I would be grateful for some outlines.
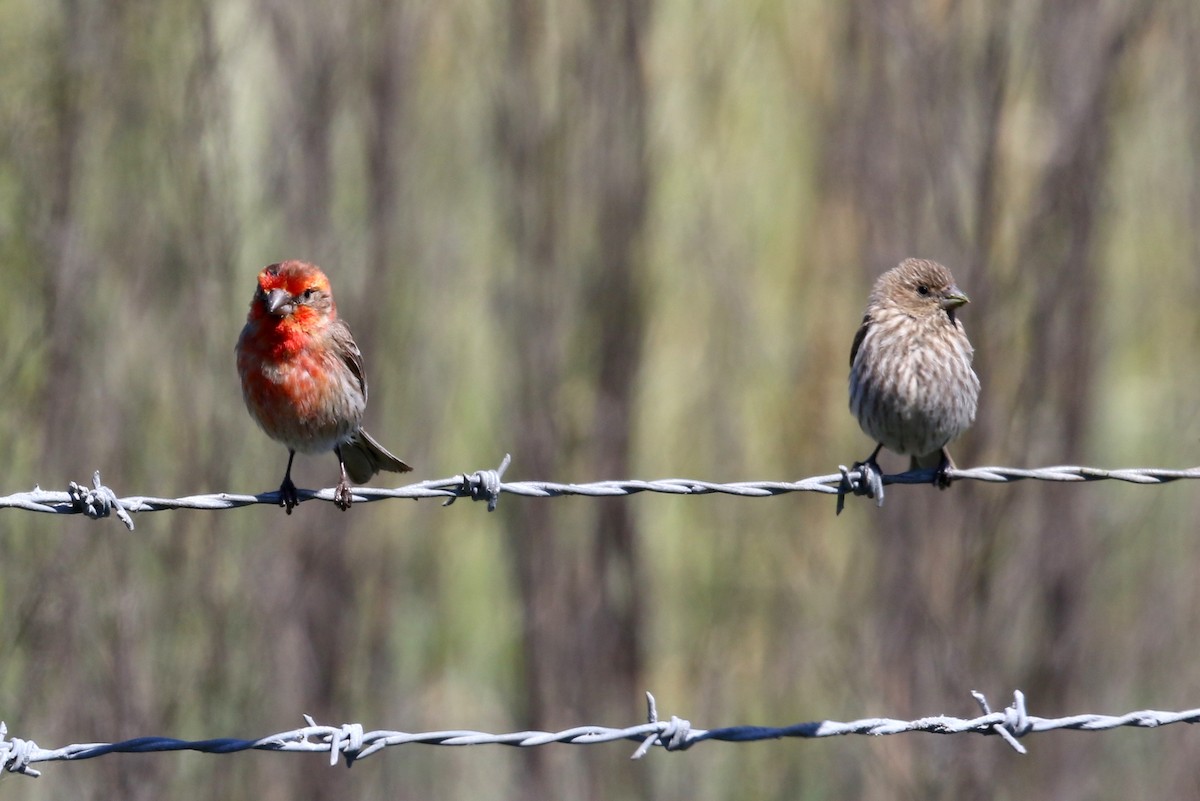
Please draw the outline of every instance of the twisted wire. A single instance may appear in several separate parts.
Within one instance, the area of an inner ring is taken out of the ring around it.
[[[321,725],[305,714],[306,727],[251,740],[224,738],[190,741],[160,737],[143,737],[115,743],[76,744],[44,750],[33,741],[9,736],[7,726],[0,722],[0,769],[36,778],[41,773],[31,766],[37,763],[91,759],[115,753],[155,753],[185,750],[211,754],[228,754],[251,750],[314,753],[328,753],[331,766],[343,758],[347,765],[387,748],[419,744],[445,746],[494,745],[533,747],[555,743],[587,745],[626,740],[641,743],[630,758],[640,759],[656,746],[667,751],[683,751],[703,741],[740,743],[787,738],[809,739],[853,735],[877,736],[913,733],[998,735],[1022,755],[1027,749],[1017,740],[1034,733],[1063,729],[1098,732],[1120,727],[1155,728],[1171,724],[1200,722],[1200,708],[1175,712],[1143,710],[1120,715],[1084,714],[1058,718],[1044,718],[1028,715],[1023,693],[1016,691],[1012,705],[993,713],[982,693],[971,692],[983,714],[973,718],[934,716],[909,721],[887,718],[869,718],[846,722],[823,720],[780,727],[758,726],[733,726],[708,730],[693,728],[689,721],[676,717],[659,720],[654,696],[647,692],[648,722],[623,728],[583,725],[556,732],[524,731],[496,734],[472,730],[447,730],[416,733],[382,730],[366,730],[361,724]]]
[[[650,492],[678,495],[724,494],[745,497],[767,497],[796,492],[814,492],[838,496],[839,504],[847,494],[865,494],[882,500],[881,485],[930,483],[935,473],[928,469],[881,476],[859,465],[830,474],[789,481],[752,481],[724,483],[682,478],[651,480],[607,480],[583,483],[561,483],[534,480],[505,482],[501,479],[512,459],[507,454],[499,467],[389,489],[353,487],[354,503],[365,503],[398,498],[410,499],[441,498],[448,506],[460,497],[486,502],[489,512],[495,509],[501,494],[540,498],[568,496],[611,497]],[[177,509],[224,510],[259,504],[281,505],[278,491],[255,494],[218,493],[172,498],[145,496],[119,497],[102,483],[96,471],[90,488],[72,482],[66,492],[40,489],[0,497],[0,507],[56,514],[81,514],[96,519],[114,514],[133,531],[133,514]],[[954,481],[972,480],[993,483],[1010,483],[1024,480],[1080,482],[1111,480],[1144,485],[1159,485],[1185,479],[1200,479],[1200,467],[1185,469],[1135,468],[1109,469],[1081,466],[1053,466],[1027,469],[996,466],[948,470],[947,475]],[[334,502],[335,488],[296,491],[300,501],[318,500]]]

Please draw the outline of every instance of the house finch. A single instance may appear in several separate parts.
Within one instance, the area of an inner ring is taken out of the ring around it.
[[[911,457],[910,469],[936,468],[934,483],[944,489],[950,484],[946,471],[954,466],[945,446],[973,424],[980,384],[971,366],[973,350],[960,322],[956,318],[956,310],[968,301],[947,268],[933,261],[909,258],[881,276],[873,288],[863,321],[854,339],[850,357],[849,404],[862,429],[879,444],[863,465],[879,473],[875,458],[882,447]]]
[[[267,266],[259,275],[247,319],[236,346],[237,361],[246,407],[262,429],[272,438],[286,445],[290,455],[280,491],[280,502],[289,514],[299,501],[290,473],[296,452],[319,453],[331,450],[337,455],[341,472],[334,499],[340,509],[347,510],[353,501],[347,477],[361,484],[381,470],[404,472],[412,469],[373,439],[360,425],[368,398],[361,354],[346,323],[338,318],[328,279],[317,266],[293,260]]]

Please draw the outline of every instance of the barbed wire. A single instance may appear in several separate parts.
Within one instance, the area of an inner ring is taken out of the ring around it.
[[[1022,755],[1027,749],[1017,740],[1033,733],[1055,730],[1103,731],[1120,727],[1155,728],[1173,723],[1200,723],[1200,709],[1171,712],[1144,710],[1120,715],[1084,714],[1058,718],[1044,718],[1028,715],[1024,694],[1017,690],[1012,705],[994,713],[982,693],[971,691],[983,714],[973,718],[960,718],[942,715],[909,720],[869,718],[847,722],[823,720],[780,727],[758,726],[734,726],[707,730],[695,728],[687,720],[672,716],[669,720],[659,720],[654,696],[647,692],[648,722],[624,728],[584,725],[556,732],[526,731],[497,734],[471,730],[450,730],[415,733],[382,730],[368,731],[360,724],[321,725],[305,714],[307,726],[253,740],[226,738],[189,741],[160,737],[143,737],[115,743],[73,744],[54,749],[42,749],[34,741],[8,737],[7,725],[0,721],[0,769],[33,777],[42,775],[32,764],[44,762],[85,760],[116,753],[159,753],[185,750],[211,754],[228,754],[251,750],[315,753],[328,753],[331,766],[344,758],[346,766],[389,747],[418,744],[448,746],[493,745],[532,747],[555,743],[587,745],[625,740],[641,743],[630,757],[639,760],[657,746],[669,751],[682,751],[704,741],[743,743],[788,738],[806,739],[856,735],[886,736],[911,732],[998,735]]]
[[[860,464],[839,467],[839,472],[792,481],[752,481],[724,483],[682,478],[651,480],[607,480],[583,483],[560,483],[536,480],[505,482],[501,479],[512,459],[507,454],[499,467],[389,489],[353,487],[354,503],[365,503],[398,498],[407,499],[442,498],[448,506],[461,497],[486,502],[489,511],[494,511],[501,494],[542,498],[566,496],[612,497],[648,492],[682,495],[724,494],[745,497],[767,497],[796,492],[814,492],[838,496],[838,511],[847,493],[872,497],[882,506],[884,484],[930,484],[934,470],[917,470],[883,476]],[[255,494],[220,493],[171,498],[144,496],[119,497],[100,481],[100,472],[94,472],[90,488],[71,481],[66,492],[35,489],[0,498],[0,507],[55,514],[84,514],[93,520],[114,515],[130,530],[134,529],[132,514],[179,509],[214,510],[232,509],[258,504],[281,505],[278,491]],[[1009,483],[1025,480],[1079,482],[1110,480],[1146,485],[1159,485],[1185,479],[1200,479],[1200,467],[1185,469],[1136,468],[1106,469],[1081,466],[1054,466],[1028,469],[992,466],[946,471],[952,481],[972,480],[994,483]],[[335,488],[316,490],[297,489],[298,500],[334,501]]]

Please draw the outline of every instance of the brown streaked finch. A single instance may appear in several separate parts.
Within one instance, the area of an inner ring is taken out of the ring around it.
[[[335,505],[346,511],[353,501],[348,479],[362,484],[380,471],[404,472],[412,469],[380,445],[360,426],[368,397],[361,353],[346,323],[338,317],[328,278],[317,266],[293,260],[267,266],[260,272],[248,316],[235,350],[245,403],[252,417],[269,436],[288,447],[289,459],[280,491],[280,503],[289,515],[299,500],[290,473],[295,454],[333,452],[338,456],[341,477],[334,494]]]
[[[945,266],[930,260],[909,258],[877,279],[850,353],[849,404],[863,431],[879,444],[862,466],[880,473],[875,459],[882,447],[910,457],[910,470],[935,468],[934,483],[944,490],[950,483],[947,470],[955,467],[946,447],[974,422],[980,385],[972,366],[973,349],[955,312],[969,301]]]

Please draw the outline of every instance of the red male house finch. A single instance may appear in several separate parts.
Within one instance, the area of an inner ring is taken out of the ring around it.
[[[338,457],[341,474],[333,499],[339,508],[346,511],[353,501],[347,477],[361,484],[381,470],[404,473],[412,468],[386,450],[360,426],[368,398],[361,354],[346,323],[338,318],[328,279],[317,266],[293,260],[267,266],[259,275],[247,320],[236,346],[237,363],[247,410],[268,436],[288,446],[289,461],[280,489],[281,503],[289,514],[299,501],[290,474],[295,452],[320,453],[332,450]]]
[[[954,465],[945,447],[974,422],[980,383],[971,366],[973,349],[960,322],[956,318],[956,309],[969,302],[946,267],[933,261],[909,258],[881,276],[873,288],[863,321],[854,339],[850,357],[849,404],[863,431],[879,444],[864,465],[879,472],[875,459],[881,447],[911,457],[910,470],[936,468],[935,483],[943,489],[950,485],[946,471]]]

